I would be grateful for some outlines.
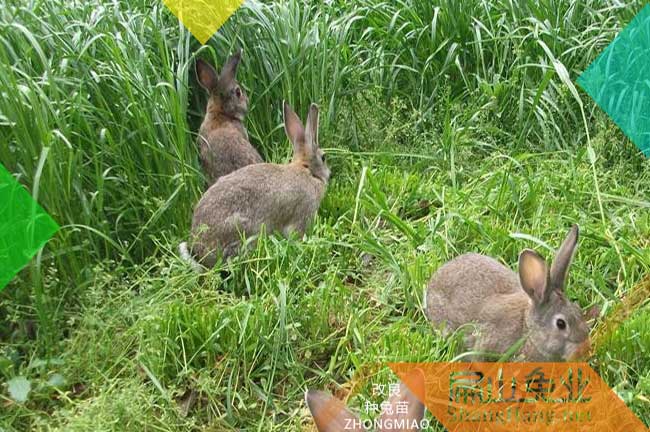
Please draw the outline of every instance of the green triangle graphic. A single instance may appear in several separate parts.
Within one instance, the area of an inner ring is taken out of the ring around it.
[[[0,163],[0,292],[11,280],[32,258],[59,229],[57,224],[38,204],[27,191],[7,170],[4,166]]]

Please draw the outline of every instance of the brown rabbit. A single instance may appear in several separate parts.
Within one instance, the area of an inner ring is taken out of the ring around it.
[[[532,250],[525,250],[520,254],[518,275],[492,258],[477,254],[466,254],[449,261],[436,272],[430,281],[425,294],[425,315],[437,326],[444,322],[451,331],[466,324],[473,324],[476,332],[466,337],[466,347],[480,353],[472,357],[476,360],[488,360],[483,353],[504,353],[518,342],[522,344],[515,359],[525,361],[548,361],[571,360],[579,357],[589,351],[589,329],[579,307],[565,297],[565,285],[568,271],[578,240],[579,228],[574,225],[559,250],[549,271],[543,258]]]
[[[341,432],[350,431],[359,432],[369,430],[366,423],[374,423],[380,432],[394,432],[419,431],[424,415],[424,406],[416,396],[402,382],[399,393],[388,399],[391,409],[383,414],[374,422],[362,422],[358,416],[346,408],[343,402],[322,391],[308,390],[305,395],[306,402],[319,432]],[[406,414],[397,414],[398,403],[405,403],[407,410]]]
[[[180,245],[181,254],[186,260],[190,254],[204,266],[213,267],[219,254],[225,258],[235,255],[240,248],[242,235],[249,236],[257,235],[264,225],[267,232],[279,232],[286,235],[292,232],[303,234],[308,224],[315,215],[325,192],[330,173],[318,144],[318,106],[311,104],[305,129],[289,105],[284,103],[284,123],[286,132],[295,149],[292,162],[284,165],[266,163],[247,166],[219,179],[203,196],[195,208],[192,226],[192,239],[191,254],[185,243]]]
[[[219,76],[212,66],[198,58],[196,62],[196,73],[199,83],[210,93],[205,116],[199,131],[198,141],[200,160],[206,179],[208,188],[219,178],[247,165],[264,162],[254,147],[250,143],[243,121],[248,109],[248,98],[244,90],[236,80],[236,75],[241,56],[241,49],[227,61]]]

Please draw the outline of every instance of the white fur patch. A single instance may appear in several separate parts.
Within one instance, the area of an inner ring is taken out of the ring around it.
[[[187,242],[182,242],[178,247],[180,257],[190,265],[194,271],[198,273],[202,273],[204,267],[199,263],[197,262],[191,254],[188,248]]]

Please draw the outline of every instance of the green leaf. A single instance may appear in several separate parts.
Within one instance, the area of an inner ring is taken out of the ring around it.
[[[13,377],[7,384],[10,397],[17,402],[22,403],[26,402],[29,394],[31,390],[31,382],[23,376]]]
[[[62,374],[55,373],[48,379],[47,384],[52,387],[59,388],[63,387],[66,383],[66,381]]]
[[[594,150],[592,146],[590,145],[588,145],[587,150],[588,157],[590,162],[592,165],[595,164],[596,160],[596,155]]]
[[[7,357],[0,356],[0,373],[8,373],[10,368],[12,367],[12,360]]]
[[[564,64],[555,57],[552,52],[549,48],[542,40],[537,40],[538,43],[543,49],[552,63],[555,70],[561,81],[565,84],[580,107],[583,106],[581,98],[570,77],[570,75]]]

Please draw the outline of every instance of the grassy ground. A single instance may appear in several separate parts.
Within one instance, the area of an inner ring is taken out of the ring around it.
[[[519,250],[531,246],[549,258],[572,223],[580,223],[583,235],[571,273],[569,295],[583,306],[601,305],[603,322],[631,295],[650,268],[650,172],[648,162],[592,102],[571,84],[642,5],[613,2],[398,0],[248,2],[205,47],[200,47],[160,2],[147,0],[82,2],[5,0],[0,12],[0,161],[29,188],[63,228],[36,259],[0,294],[0,426],[0,430],[122,431],[225,430],[309,430],[311,425],[301,397],[308,386],[346,394],[368,364],[392,360],[415,361],[451,360],[462,353],[455,340],[436,336],[421,313],[422,290],[431,273],[445,261],[468,250],[491,254],[514,268]],[[317,101],[323,109],[321,139],[334,175],[318,216],[305,240],[264,237],[253,251],[203,276],[197,276],[176,255],[175,246],[187,236],[190,215],[203,187],[194,140],[206,98],[191,73],[196,54],[219,63],[238,44],[245,48],[240,77],[253,102],[247,124],[252,140],[267,160],[287,161],[291,150],[281,128],[281,100],[288,99],[303,115],[310,101]],[[600,338],[592,364],[642,420],[650,425],[650,307],[642,296],[620,326]],[[26,402],[18,403],[8,391],[18,376],[31,385]],[[350,403],[360,405],[369,389],[367,379]]]

